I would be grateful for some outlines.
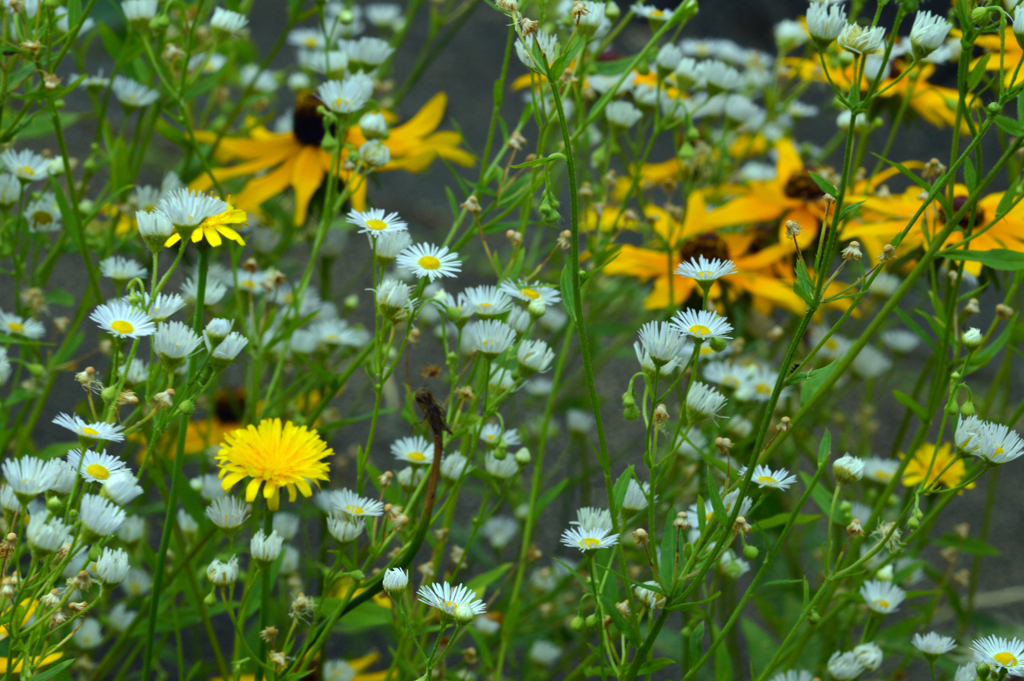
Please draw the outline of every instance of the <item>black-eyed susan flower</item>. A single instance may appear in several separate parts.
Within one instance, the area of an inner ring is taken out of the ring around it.
[[[295,193],[294,225],[306,222],[310,201],[332,166],[332,154],[320,147],[326,131],[317,109],[320,103],[314,95],[306,93],[297,99],[291,132],[274,133],[261,126],[252,128],[247,137],[221,138],[215,155],[221,162],[240,161],[234,165],[214,169],[213,174],[219,181],[266,172],[249,180],[236,199],[237,208],[254,211],[265,201],[292,187]],[[466,167],[474,164],[474,157],[459,146],[462,141],[461,135],[453,131],[438,131],[447,103],[446,94],[438,93],[415,115],[404,124],[392,127],[385,142],[392,160],[378,170],[422,171],[437,157]],[[337,176],[352,187],[351,202],[356,209],[364,209],[366,202],[366,182],[352,171],[341,168]],[[357,149],[367,140],[358,125],[348,129],[344,142]],[[214,143],[218,137],[213,131],[197,131],[196,138],[199,143]],[[214,184],[207,174],[192,182],[192,188],[204,190]]]
[[[312,496],[311,482],[319,487],[319,482],[328,480],[329,464],[324,460],[334,454],[316,432],[290,422],[275,418],[262,420],[258,426],[250,425],[227,434],[216,457],[220,470],[223,488],[228,492],[237,483],[246,478],[250,479],[246,488],[246,502],[254,502],[261,485],[269,510],[279,509],[281,488],[287,489],[290,501],[294,502],[299,491],[306,497]]]

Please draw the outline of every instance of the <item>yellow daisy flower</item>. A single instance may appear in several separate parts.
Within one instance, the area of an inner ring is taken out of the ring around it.
[[[328,480],[329,464],[322,460],[334,454],[316,432],[288,421],[284,422],[276,418],[262,420],[258,426],[250,425],[227,434],[216,457],[224,490],[228,491],[244,478],[251,478],[246,488],[246,500],[251,503],[255,500],[260,487],[265,484],[263,494],[271,511],[279,509],[281,488],[286,488],[289,494],[289,501],[295,502],[297,489],[305,498],[312,495],[311,481],[319,487],[319,482]]]
[[[228,225],[245,224],[247,219],[247,211],[236,209],[231,209],[206,219],[193,231],[191,238],[192,242],[199,243],[205,238],[211,247],[219,247],[223,242],[222,237],[229,239],[243,246],[246,244],[237,231]],[[169,247],[179,242],[182,237],[176,232],[165,241],[165,246]]]
[[[949,490],[960,484],[966,473],[964,462],[953,454],[949,442],[937,448],[935,444],[925,443],[917,449],[904,471],[902,480],[904,485],[908,487],[922,483],[928,475],[927,486],[932,486],[936,482]],[[975,483],[967,485],[968,489],[975,488]],[[901,458],[906,455],[900,454]]]

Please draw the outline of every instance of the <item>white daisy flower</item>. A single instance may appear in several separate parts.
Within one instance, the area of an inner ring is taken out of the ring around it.
[[[374,84],[372,77],[360,72],[345,77],[342,81],[330,80],[320,85],[317,91],[319,98],[326,108],[336,113],[346,114],[356,112],[362,109],[372,96]]]
[[[987,664],[993,673],[1000,675],[1005,670],[1012,676],[1019,676],[1020,672],[1024,672],[1024,644],[1017,638],[1011,639],[993,636],[989,636],[973,642],[972,646],[975,662]]]
[[[828,671],[831,676],[838,681],[851,681],[861,675],[865,670],[857,658],[853,651],[842,653],[836,651],[829,659],[827,666]]]
[[[50,490],[61,496],[67,495],[72,491],[78,476],[77,469],[71,467],[65,460],[59,459],[52,459],[53,463],[57,471],[57,476]]]
[[[707,419],[715,419],[727,401],[726,397],[713,388],[699,381],[692,381],[687,392],[686,402],[688,417],[695,422]]]
[[[448,582],[420,586],[417,593],[419,600],[429,606],[437,609],[450,616],[454,614],[456,608],[463,605],[468,606],[476,615],[486,613],[486,606],[483,601],[475,598],[475,592],[464,585],[451,586]]]
[[[384,231],[378,234],[368,233],[367,237],[371,242],[371,246],[379,263],[386,265],[392,262],[413,243],[408,231]]]
[[[778,380],[778,373],[766,367],[757,366],[750,369],[745,381],[736,392],[736,399],[743,401],[753,401],[764,402],[769,400]],[[781,396],[788,395],[788,389],[784,389]]]
[[[570,525],[588,528],[592,530],[599,531],[612,532],[613,526],[611,515],[609,509],[601,509],[594,507],[582,507],[577,510],[577,521],[570,521]]]
[[[34,319],[0,311],[0,331],[13,336],[19,336],[34,340],[41,338],[45,334],[45,329],[42,323]]]
[[[231,332],[213,350],[210,356],[211,363],[216,368],[222,369],[235,360],[240,353],[248,345],[248,339],[244,336],[237,332]]]
[[[467,328],[467,339],[473,349],[486,357],[494,358],[509,348],[516,340],[515,330],[505,323],[497,320],[484,320],[475,322]]]
[[[296,514],[282,511],[274,512],[272,526],[273,531],[280,535],[285,542],[290,541],[298,534],[301,522],[301,518]]]
[[[894,612],[906,597],[906,592],[893,583],[876,580],[868,580],[861,586],[860,593],[870,609],[878,613],[887,614]]]
[[[111,91],[124,107],[130,109],[145,107],[155,102],[159,97],[159,92],[150,88],[139,82],[122,75],[116,75],[111,84]]]
[[[796,476],[789,475],[787,470],[783,468],[776,470],[772,470],[769,466],[763,465],[757,465],[754,469],[752,480],[755,483],[761,488],[777,489],[781,491],[785,491],[797,480]],[[745,475],[747,467],[740,467],[739,474],[741,477]]]
[[[114,549],[107,546],[101,553],[95,564],[95,571],[101,582],[108,587],[118,586],[126,578],[130,568],[128,554],[122,549]]]
[[[131,568],[124,582],[122,582],[121,587],[129,597],[140,597],[146,595],[151,590],[152,584],[152,579],[142,568]]]
[[[264,284],[269,281],[272,271],[270,270],[259,270],[252,272],[245,269],[240,269],[236,271],[235,284],[236,288],[255,295],[261,295],[267,292],[268,288]]]
[[[608,548],[618,544],[618,537],[603,529],[574,526],[565,530],[561,536],[561,543],[566,546],[578,549],[582,552]]]
[[[160,198],[159,209],[176,227],[197,227],[206,219],[232,209],[230,205],[222,200],[199,191],[181,187],[167,192]]]
[[[648,495],[650,491],[650,483],[638,483],[635,479],[631,478],[627,486],[627,490],[622,504],[622,508],[629,511],[640,511],[648,507]]]
[[[434,455],[434,449],[433,444],[426,439],[420,436],[398,438],[391,446],[391,452],[395,458],[413,465],[424,465],[432,463]]]
[[[635,3],[628,8],[636,16],[647,19],[651,21],[663,22],[668,20],[671,14],[654,6],[647,5],[643,3]]]
[[[543,667],[551,667],[561,656],[563,651],[562,647],[548,640],[539,639],[532,642],[527,654],[530,661]]]
[[[123,428],[117,425],[101,422],[90,423],[78,416],[62,413],[53,419],[53,423],[68,429],[75,433],[79,436],[95,440],[119,442],[124,440]]]
[[[520,525],[518,520],[510,516],[493,516],[485,522],[481,528],[481,532],[494,549],[500,550],[507,546],[519,531]]]
[[[806,13],[807,30],[810,35],[825,45],[837,39],[847,24],[847,15],[845,10],[839,3],[811,2]]]
[[[218,559],[213,560],[207,567],[207,577],[211,583],[219,587],[227,587],[233,585],[237,580],[239,572],[239,564],[238,557],[233,555],[226,561],[222,561]]]
[[[935,632],[929,632],[924,634],[916,633],[913,636],[911,641],[914,646],[927,657],[933,658],[949,652],[957,647],[956,640],[950,637],[941,635]]]
[[[110,628],[119,633],[123,633],[129,629],[133,623],[138,613],[133,610],[129,610],[124,602],[119,602],[112,607],[107,615],[107,620]]]
[[[842,30],[837,39],[837,44],[842,48],[850,52],[863,55],[875,53],[881,48],[884,41],[885,30],[883,26],[868,27],[855,23],[848,23]]]
[[[116,456],[108,455],[105,450],[98,452],[87,450],[83,455],[81,450],[75,449],[68,452],[66,459],[68,464],[87,481],[102,483],[106,481],[114,475],[126,471],[126,464]]]
[[[79,518],[85,528],[98,537],[104,537],[116,533],[126,517],[125,511],[109,501],[98,495],[86,494],[82,496],[79,512]]]
[[[103,493],[110,499],[120,506],[126,506],[144,493],[143,488],[139,485],[136,477],[128,471],[124,471],[113,474],[103,485]]]
[[[914,332],[904,329],[890,329],[885,331],[881,335],[882,343],[891,351],[898,354],[908,354],[917,348],[920,343],[920,339]]]
[[[540,299],[546,308],[561,301],[561,295],[557,288],[538,282],[530,282],[526,280],[519,280],[514,282],[510,280],[505,280],[498,287],[500,291],[513,298],[529,303]]]
[[[155,17],[158,10],[158,5],[157,0],[124,0],[120,4],[126,20],[130,22],[138,21],[141,22],[147,22]]]
[[[686,336],[673,325],[667,322],[656,322],[652,321],[643,325],[639,331],[640,341],[646,353],[657,367],[661,367],[673,361],[678,361],[689,342]]]
[[[342,46],[348,54],[350,62],[367,67],[375,67],[384,63],[394,52],[394,48],[384,39],[372,37],[363,37],[356,41],[343,42]]]
[[[206,507],[205,514],[217,527],[223,530],[234,530],[241,526],[249,516],[249,506],[241,497],[224,496],[215,499]]]
[[[26,149],[18,151],[10,149],[0,154],[0,160],[9,172],[23,182],[28,182],[46,179],[49,160],[41,155]]]
[[[211,28],[226,34],[234,34],[242,30],[248,25],[249,21],[245,15],[220,7],[216,7],[210,21]]]
[[[521,440],[519,435],[517,429],[503,430],[501,425],[497,423],[488,423],[483,426],[480,433],[480,440],[487,446],[491,448],[497,447],[500,444],[504,444],[508,448],[521,444]]]
[[[29,522],[25,531],[26,538],[33,553],[50,554],[60,550],[64,544],[72,542],[73,538],[69,531],[70,527],[66,526],[61,519],[55,517],[47,520],[47,513],[32,513],[29,517]]]
[[[359,227],[359,232],[368,234],[375,238],[386,232],[403,231],[407,230],[407,223],[401,219],[398,213],[385,214],[384,209],[370,209],[363,212],[351,210],[346,221]]]
[[[460,454],[456,453],[444,457],[441,462],[440,467],[440,471],[441,477],[449,483],[453,483],[458,481],[465,471],[466,473],[473,468],[469,463],[467,458]]]
[[[269,564],[276,560],[282,550],[285,539],[274,530],[268,536],[261,529],[254,534],[250,541],[250,554],[254,560],[264,564]]]
[[[144,518],[139,516],[128,516],[118,531],[118,539],[127,545],[131,545],[139,541],[144,538],[146,527]]]
[[[46,192],[32,201],[25,207],[24,213],[31,233],[38,233],[54,232],[60,230],[62,217],[55,196],[52,192]]]
[[[861,480],[863,476],[865,466],[862,460],[847,453],[838,459],[833,464],[833,474],[839,484],[852,484]]]
[[[147,314],[122,300],[113,300],[96,307],[89,317],[96,322],[103,331],[118,338],[131,338],[135,339],[153,334],[156,330],[156,326]]]
[[[226,294],[227,288],[224,284],[217,280],[208,278],[204,292],[204,304],[207,306],[214,305],[220,302]],[[198,292],[198,280],[194,277],[188,277],[179,287],[183,299],[186,304],[195,305]]]
[[[149,294],[144,294],[140,305],[147,313],[152,320],[156,322],[162,322],[185,307],[185,302],[183,297],[175,293],[160,293],[155,299],[150,300]],[[127,298],[122,299],[127,302]]]
[[[608,121],[611,125],[619,128],[626,129],[630,128],[643,117],[643,113],[638,108],[628,101],[621,100],[609,103],[605,109],[605,114]]]
[[[814,676],[809,671],[803,670],[791,670],[779,673],[773,676],[769,681],[813,681]]]
[[[693,279],[697,281],[713,281],[737,272],[734,262],[730,260],[720,260],[716,258],[709,259],[700,254],[696,259],[680,263],[675,270],[675,274]]]
[[[865,479],[884,484],[888,484],[896,474],[899,468],[900,462],[892,459],[885,459],[878,457],[869,457],[864,460],[863,480]]]
[[[527,377],[548,371],[554,359],[554,353],[543,340],[526,340],[521,343],[517,351],[517,358],[520,376]]]
[[[496,458],[492,452],[488,452],[485,458],[485,470],[494,477],[500,479],[508,479],[515,475],[519,470],[519,466],[515,459],[511,454],[507,454],[503,459]]]
[[[684,355],[669,361],[659,367],[654,361],[642,344],[638,342],[633,342],[634,350],[638,361],[642,369],[649,374],[657,372],[663,377],[670,377],[683,363],[688,362],[692,354],[692,346],[687,346],[684,350]]]
[[[18,497],[24,500],[50,490],[56,482],[59,471],[52,460],[44,460],[31,456],[23,456],[19,458],[9,458],[3,462],[2,469],[7,485]]]
[[[390,568],[385,571],[383,582],[383,589],[390,594],[404,590],[408,587],[409,579],[409,575],[408,571],[401,568]]]
[[[153,339],[153,350],[161,360],[170,366],[175,367],[179,366],[201,345],[202,339],[186,324],[177,320],[160,324]]]
[[[288,33],[287,40],[288,44],[292,46],[309,50],[326,48],[327,45],[324,33],[321,29],[305,28],[295,28]]]
[[[100,623],[97,619],[90,617],[84,617],[78,624],[72,636],[72,640],[75,645],[82,650],[90,650],[97,647],[103,640],[102,629]]]
[[[20,199],[22,187],[17,177],[7,172],[4,172],[0,174],[0,207],[8,208],[14,205]]]
[[[367,497],[362,497],[348,489],[330,490],[332,506],[335,512],[353,517],[374,517],[383,515],[384,509],[384,503]]]
[[[508,295],[494,286],[478,286],[468,288],[459,295],[459,305],[463,310],[463,314],[474,313],[485,320],[502,314],[511,307],[511,299]]]
[[[174,226],[165,214],[157,210],[147,211],[137,211],[135,215],[140,235],[149,242],[150,239],[162,248],[164,242],[174,231]]]
[[[727,360],[714,360],[705,364],[701,372],[702,377],[707,381],[727,389],[738,390],[744,386],[750,378],[751,370],[750,366],[743,366]]]
[[[450,252],[446,246],[437,246],[421,243],[407,247],[397,256],[397,265],[401,268],[408,271],[421,278],[428,278],[432,282],[441,277],[457,277],[461,269],[461,263],[458,258],[458,253]]]
[[[131,259],[120,256],[112,256],[100,261],[100,271],[102,275],[122,284],[134,278],[139,278],[144,279],[148,273],[148,269],[136,261]]]
[[[909,36],[912,48],[913,55],[918,58],[926,57],[943,45],[952,27],[951,23],[944,18],[927,11],[917,11]]]
[[[892,361],[882,352],[873,346],[865,345],[854,359],[851,365],[851,369],[855,375],[863,379],[870,379],[879,377],[887,373],[892,367]]]
[[[403,282],[396,279],[384,279],[374,291],[377,305],[385,315],[395,315],[410,307],[411,287]]]
[[[372,3],[365,6],[367,21],[373,26],[379,29],[389,29],[396,30],[400,27],[403,20],[402,13],[402,9],[400,5],[391,3]]]
[[[671,321],[681,332],[697,340],[710,340],[714,338],[722,338],[727,339],[732,338],[727,335],[734,329],[725,318],[712,311],[702,310],[685,309],[677,312]]]
[[[332,513],[328,515],[327,521],[328,531],[335,540],[343,544],[353,541],[359,537],[363,532],[365,528],[365,520],[361,517],[356,517],[346,514],[336,514]]]

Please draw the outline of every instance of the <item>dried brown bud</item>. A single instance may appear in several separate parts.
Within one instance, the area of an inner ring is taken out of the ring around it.
[[[580,186],[578,190],[578,196],[585,198],[589,198],[593,196],[593,190],[589,182],[583,182]]]
[[[559,235],[557,241],[557,246],[562,250],[569,250],[571,247],[572,234],[570,230],[563,230]]]
[[[957,537],[962,540],[967,539],[969,535],[970,527],[969,523],[964,522],[962,523],[958,523],[953,526],[953,530]]]
[[[842,257],[846,260],[852,259],[858,261],[862,259],[863,255],[858,241],[851,241],[848,245],[842,252]]]
[[[684,531],[690,529],[690,525],[688,521],[688,515],[686,511],[682,511],[677,513],[676,519],[673,522],[673,527],[680,531]]]
[[[730,438],[724,437],[717,437],[714,442],[714,444],[721,454],[728,454],[730,449],[733,447],[733,443]]]
[[[479,201],[475,195],[471,195],[459,206],[470,212],[475,214],[481,212],[482,208]]]
[[[153,405],[155,409],[166,408],[170,408],[173,404],[173,400],[175,392],[173,388],[170,388],[165,391],[160,392],[154,395],[153,400]]]
[[[737,532],[743,533],[747,533],[751,531],[751,527],[748,523],[743,516],[738,516],[735,520],[733,526],[733,530]]]
[[[894,258],[896,251],[895,247],[891,244],[887,244],[883,247],[882,251],[878,257],[879,262],[885,262]]]
[[[408,342],[413,345],[418,345],[420,341],[421,332],[419,328],[415,328],[410,329],[408,336]]]
[[[522,233],[516,230],[510,229],[506,231],[506,237],[513,245],[517,245],[522,243],[524,237]]]
[[[543,555],[542,551],[538,548],[535,544],[531,543],[526,555],[527,562],[534,562],[540,559]]]
[[[659,404],[656,408],[653,416],[655,424],[661,424],[666,422],[669,418],[668,410],[665,404]]]
[[[393,473],[390,471],[386,471],[377,478],[382,489],[386,488],[390,486],[393,478]]]
[[[257,261],[251,257],[244,261],[241,268],[250,273],[255,273],[259,271],[259,267]]]
[[[979,302],[977,298],[970,298],[966,304],[963,311],[964,315],[980,314],[980,307]]]
[[[777,426],[777,430],[780,432],[784,432],[789,430],[791,425],[791,419],[787,416],[783,416]]]
[[[44,88],[48,90],[54,90],[58,87],[61,82],[61,78],[52,73],[46,73],[43,78],[44,84]]]
[[[278,629],[273,626],[269,626],[260,631],[259,635],[262,640],[268,644],[272,644],[276,639],[279,633]]]
[[[465,664],[470,666],[475,665],[478,661],[478,655],[477,650],[473,647],[467,647],[462,652],[462,656]]]
[[[857,537],[864,537],[864,532],[863,528],[859,519],[854,518],[852,522],[846,528],[849,535]]]
[[[475,399],[475,393],[472,387],[468,385],[457,388],[455,392],[459,399],[465,401],[471,401]]]
[[[524,38],[528,37],[536,33],[539,27],[539,22],[523,17],[520,22],[520,28]]]
[[[647,546],[649,542],[649,537],[647,531],[642,528],[638,528],[632,532],[632,535],[636,544],[640,546]]]
[[[996,315],[998,319],[1006,320],[1013,316],[1014,312],[1013,308],[1007,305],[1003,304],[998,304],[995,309]]]
[[[802,228],[797,221],[790,220],[785,223],[786,232],[788,237],[793,238],[797,236],[802,232]]]
[[[59,333],[65,333],[69,327],[70,323],[70,319],[66,316],[62,316],[54,319],[54,325],[56,329]]]
[[[778,325],[775,325],[768,331],[767,336],[770,341],[774,341],[779,339],[783,336],[785,332],[782,326]]]

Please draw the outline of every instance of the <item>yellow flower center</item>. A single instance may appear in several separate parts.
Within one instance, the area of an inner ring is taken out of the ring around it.
[[[345,507],[348,512],[354,515],[361,515],[364,513],[364,509],[360,506],[354,505],[349,505]]]
[[[1017,666],[1018,662],[1017,658],[1009,652],[1001,652],[993,656],[994,660],[1001,665],[1008,667]]]
[[[130,322],[122,320],[117,320],[111,323],[111,328],[116,332],[122,334],[128,334],[134,332],[134,327]]]
[[[886,600],[882,599],[876,599],[873,603],[876,607],[883,608],[888,608],[889,604]]]
[[[999,455],[1004,454],[1004,450],[1001,446],[997,446],[994,455],[998,456]]]
[[[99,431],[87,426],[82,428],[82,434],[90,436],[94,436],[99,434]]]
[[[105,480],[109,478],[110,474],[109,470],[101,464],[93,463],[86,468],[86,473],[92,477],[101,480]]]
[[[696,334],[701,336],[705,336],[711,333],[710,328],[706,326],[698,324],[696,324],[689,327],[690,333]]]
[[[706,515],[706,522],[710,522],[714,517],[714,512],[712,511],[713,512],[708,512]]]
[[[484,309],[491,307],[491,304],[487,302],[483,302],[479,304],[480,309],[481,308],[485,308]]]
[[[765,383],[759,383],[755,389],[758,393],[763,395],[767,395],[771,394],[772,390],[771,386]]]
[[[378,231],[385,230],[388,226],[386,222],[382,220],[378,219],[370,219],[365,222],[368,228]]]
[[[9,330],[13,333],[24,333],[24,324],[17,322],[10,322],[8,326],[9,326]]]
[[[35,171],[31,167],[27,166],[20,167],[21,174],[31,176],[35,175]]]
[[[881,480],[886,481],[890,479],[890,475],[885,471],[880,470],[875,472],[875,477]]]
[[[317,41],[313,38],[308,38],[305,40],[305,44],[307,48],[315,48],[317,45]]]
[[[420,452],[411,452],[407,454],[407,459],[418,462],[422,462],[426,460],[426,456]]]
[[[580,540],[579,544],[582,548],[591,549],[595,548],[600,544],[599,540],[591,537],[587,537]]]
[[[777,484],[777,480],[769,476],[758,476],[758,482],[765,485],[772,485]]]
[[[825,347],[831,350],[834,350],[838,348],[838,344],[835,340],[830,338],[825,343]]]
[[[523,295],[531,299],[537,299],[540,297],[540,293],[533,289],[528,288],[524,288],[520,290]]]
[[[44,211],[39,211],[33,214],[33,219],[35,223],[43,225],[51,224],[53,220],[52,216],[48,213]]]
[[[438,258],[430,255],[427,255],[420,258],[418,261],[419,266],[424,269],[431,270],[435,270],[440,268],[441,264]]]
[[[739,386],[739,381],[734,377],[727,377],[722,380],[723,386],[731,388],[735,388]]]
[[[662,18],[665,14],[660,10],[655,9],[651,11],[650,16],[653,18]]]
[[[713,276],[713,272],[709,270],[703,270],[698,273],[699,277],[702,278],[709,278]]]

